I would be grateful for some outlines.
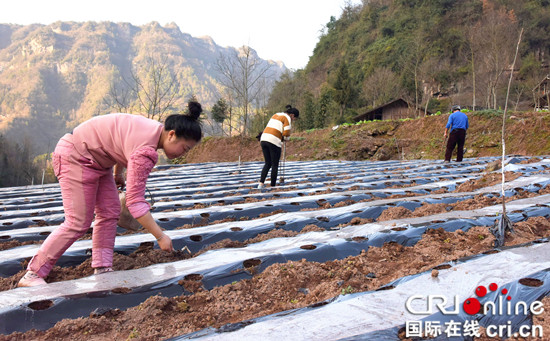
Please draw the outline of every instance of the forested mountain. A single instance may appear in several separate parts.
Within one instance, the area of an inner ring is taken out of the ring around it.
[[[333,16],[327,24],[306,67],[282,79],[273,90],[269,105],[272,111],[290,101],[303,111],[299,125],[302,129],[318,128],[350,120],[353,116],[398,98],[404,98],[411,106],[433,112],[448,110],[452,104],[494,109],[503,108],[509,75],[521,28],[523,32],[509,103],[510,109],[529,109],[533,102],[533,88],[549,73],[548,64],[550,49],[550,0],[364,0],[362,5],[347,5],[338,19]]]
[[[58,22],[50,25],[16,25],[0,24],[0,130],[4,143],[30,143],[31,155],[51,152],[60,136],[82,121],[94,115],[116,111],[143,113],[152,116],[182,111],[188,98],[195,96],[207,110],[222,96],[222,86],[219,80],[216,64],[220,57],[238,54],[240,50],[230,47],[220,47],[209,37],[196,38],[181,32],[176,24],[161,26],[155,22],[142,26],[134,26],[128,23],[96,22]],[[163,98],[161,93],[155,93],[160,101],[152,106],[138,96],[149,97],[154,90],[144,85],[155,81],[166,88],[170,85],[170,93]],[[262,63],[271,65],[269,77],[272,83],[287,69],[281,62],[262,61],[252,49],[251,54]],[[137,82],[141,83],[140,93],[131,91]]]

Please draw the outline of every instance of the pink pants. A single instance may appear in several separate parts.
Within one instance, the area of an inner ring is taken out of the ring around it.
[[[74,148],[73,144],[61,139],[57,145],[52,157],[52,164],[61,188],[65,217],[65,221],[47,237],[36,254],[29,263],[28,269],[36,273],[43,278],[47,276],[57,261],[74,242],[88,231],[95,214],[95,219],[92,236],[92,268],[112,266],[117,223],[121,211],[118,193],[114,180],[111,168],[102,168],[94,162],[81,156]]]

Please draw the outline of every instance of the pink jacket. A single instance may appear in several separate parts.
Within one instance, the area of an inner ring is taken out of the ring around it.
[[[158,159],[157,148],[160,137],[163,130],[163,124],[138,115],[124,114],[109,114],[95,117],[81,124],[74,129],[72,135],[68,134],[62,138],[74,144],[75,148],[79,154],[92,161],[92,167],[103,169],[110,168],[117,164],[127,168],[126,191],[127,206],[133,217],[138,218],[144,215],[150,210],[150,206],[145,199],[145,187],[148,176]]]

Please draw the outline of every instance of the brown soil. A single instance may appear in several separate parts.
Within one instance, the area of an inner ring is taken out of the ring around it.
[[[0,251],[1,251],[17,247],[26,245],[39,244],[42,242],[40,241],[27,241],[21,242],[17,240],[9,240],[11,241],[0,242]]]
[[[431,116],[405,121],[386,121],[370,122],[353,126],[340,126],[336,131],[329,128],[303,132],[294,132],[286,147],[287,160],[318,160],[333,159],[348,160],[427,159],[443,159],[445,151],[445,144],[442,134],[449,115],[445,114],[437,116]],[[507,121],[506,154],[523,155],[546,155],[550,149],[550,142],[547,138],[550,127],[550,113],[529,112],[525,113],[516,113]],[[241,154],[241,161],[263,161],[261,149],[257,140],[253,137],[244,138],[236,137],[227,138],[211,137],[205,139],[188,154],[185,161],[190,163],[211,162],[236,162]],[[470,126],[466,140],[467,152],[464,157],[501,156],[501,117],[489,117],[476,113],[469,113]],[[536,162],[533,157],[529,162]]]
[[[291,237],[301,233],[305,233],[313,231],[325,231],[315,225],[308,225],[298,232],[276,229],[243,242],[226,239],[210,245],[193,255],[180,252],[169,254],[157,249],[153,249],[153,243],[143,243],[135,252],[128,256],[115,253],[113,268],[118,271],[141,268],[158,263],[170,262],[197,256],[209,250],[224,248],[236,248],[278,237]],[[390,207],[382,212],[376,221],[383,221],[401,219],[409,217],[419,217],[442,213],[452,210],[472,210],[501,203],[501,198],[490,198],[480,194],[471,199],[467,199],[453,204],[424,204],[412,212],[404,207]],[[48,283],[85,277],[92,274],[91,260],[89,259],[76,267],[55,267],[46,279]],[[9,290],[15,288],[18,281],[24,274],[28,259],[21,264],[21,271],[10,277],[0,278],[0,291]],[[550,188],[545,188],[536,193],[524,191],[517,195],[506,198],[506,202],[539,195],[550,193]],[[0,250],[23,245],[43,243],[41,241],[32,241],[20,242],[16,240],[0,243]],[[347,224],[341,224],[338,228],[353,225],[372,223],[373,219],[363,219],[355,217]],[[318,201],[319,209],[303,209],[309,211],[331,208],[330,204],[322,199]],[[353,200],[347,200],[335,204],[334,207],[341,207],[354,204]],[[286,212],[280,209],[272,212],[260,215],[260,218]],[[207,220],[201,224],[185,225],[181,228],[189,228],[207,225]],[[89,233],[79,239],[91,239],[91,234]],[[232,221],[231,218],[213,223]],[[137,233],[129,230],[126,234]],[[532,232],[534,234],[541,237],[540,233]]]
[[[113,261],[113,269],[117,271],[135,269],[140,268],[159,263],[173,262],[184,259],[191,258],[190,254],[182,251],[178,251],[172,254],[163,251],[159,249],[153,249],[154,244],[151,242],[145,242],[138,249],[128,256],[117,253],[114,254]],[[93,270],[91,267],[91,257],[76,267],[63,267],[55,266],[45,280],[49,283],[75,279],[93,275]],[[24,274],[29,258],[21,263],[22,270],[12,276],[4,278],[0,278],[0,291],[8,290],[15,288],[18,281]]]
[[[490,173],[486,174],[480,178],[473,180],[469,180],[462,184],[458,186],[454,192],[469,192],[485,187],[491,186],[502,182],[502,173]],[[508,182],[513,180],[521,176],[521,173],[509,172],[505,172],[505,181]]]
[[[154,340],[181,335],[207,327],[216,327],[277,312],[306,306],[342,294],[376,289],[397,278],[429,270],[440,264],[463,257],[482,253],[492,249],[494,238],[485,227],[475,227],[465,231],[446,232],[442,229],[429,229],[415,246],[405,247],[396,243],[386,243],[380,248],[372,247],[357,256],[322,263],[302,261],[292,261],[282,264],[274,264],[250,279],[206,290],[197,281],[183,280],[179,283],[194,293],[189,296],[169,297],[153,296],[138,306],[124,311],[112,310],[104,315],[61,321],[47,331],[32,330],[25,333],[14,333],[10,335],[0,335],[0,340],[43,340],[60,339],[83,340],[127,339]],[[515,233],[507,235],[507,245],[515,245],[550,235],[550,219],[537,217],[514,225]],[[540,322],[549,328],[550,319],[545,315]],[[253,269],[242,269],[250,272],[254,273]]]
[[[138,249],[128,256],[117,253],[114,254],[113,261],[113,270],[119,271],[142,268],[155,264],[160,263],[172,262],[197,256],[209,250],[224,248],[231,248],[244,247],[249,244],[256,243],[274,238],[285,237],[291,237],[303,233],[315,231],[326,231],[315,225],[308,225],[299,232],[287,231],[280,229],[276,229],[247,240],[243,242],[225,239],[204,248],[198,252],[192,255],[183,251],[178,251],[172,254],[163,251],[159,249],[153,249],[154,245],[153,242],[147,242],[142,244]],[[63,267],[55,266],[49,275],[45,280],[49,283],[70,280],[84,277],[92,275],[91,258],[75,267]],[[0,277],[0,291],[9,290],[15,288],[18,281],[24,275],[27,264],[29,260],[27,259],[21,263],[22,270],[12,276],[4,278]]]

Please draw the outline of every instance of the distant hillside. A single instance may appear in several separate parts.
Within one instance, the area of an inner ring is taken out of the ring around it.
[[[550,0],[370,0],[358,5],[347,4],[339,18],[333,17],[326,25],[306,67],[281,81],[274,89],[269,104],[269,112],[279,108],[289,99],[301,110],[301,119],[297,126],[303,129],[321,128],[344,122],[350,122],[352,117],[395,99],[404,98],[412,107],[433,112],[449,110],[452,104],[487,109],[504,108],[507,85],[520,31],[524,29],[508,105],[513,110],[533,110],[533,88],[549,73],[550,39]]]
[[[33,146],[34,154],[51,152],[59,137],[79,123],[94,115],[116,111],[109,93],[112,84],[122,90],[125,85],[122,78],[132,80],[130,70],[144,63],[152,56],[160,57],[177,82],[177,105],[170,109],[175,112],[181,111],[185,101],[193,94],[207,108],[211,107],[219,97],[221,86],[217,79],[215,64],[218,58],[236,50],[232,47],[219,47],[211,37],[196,38],[181,32],[177,25],[171,24],[164,27],[155,22],[139,27],[126,23],[98,22],[59,22],[49,25],[31,25],[25,26],[0,24],[0,134],[12,141],[21,142],[26,137]],[[271,69],[274,79],[287,70],[281,62],[263,61],[272,65]],[[137,98],[129,98],[130,102],[137,102]]]
[[[410,120],[369,121],[354,125],[342,125],[335,129],[331,128],[319,129],[293,133],[286,147],[286,160],[329,160],[333,159],[348,160],[389,160],[440,159],[444,157],[446,143],[443,134],[449,113]],[[550,154],[550,141],[547,136],[550,129],[550,113],[523,112],[511,114],[506,122],[506,151],[508,155],[540,156]],[[237,162],[241,151],[241,161],[263,161],[262,151],[259,142],[254,138],[247,138],[241,146],[241,140],[237,137],[207,137],[186,156],[185,161],[190,163],[213,162]],[[465,144],[466,158],[489,156],[498,156],[502,154],[501,139],[502,112],[488,110],[468,114],[470,123]]]

